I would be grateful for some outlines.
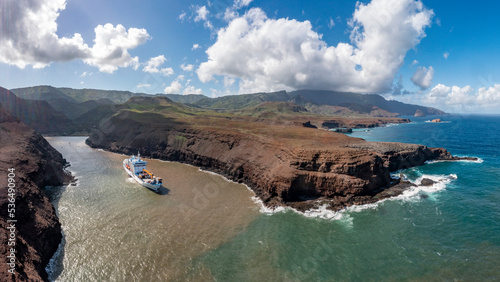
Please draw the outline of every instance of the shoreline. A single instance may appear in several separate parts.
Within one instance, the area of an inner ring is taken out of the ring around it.
[[[437,178],[431,188],[437,184],[441,184],[446,180],[445,185],[456,179],[457,175],[450,175],[446,176],[440,175],[425,175],[414,181],[409,181],[399,193],[395,195],[389,195],[371,202],[362,204],[355,204],[343,207],[342,209],[334,210],[328,208],[328,199],[324,199],[316,202],[316,206],[301,210],[289,205],[267,206],[251,187],[245,183],[235,181],[222,174],[197,166],[187,163],[146,157],[146,159],[162,162],[174,163],[189,166],[195,168],[202,172],[218,176],[231,183],[243,185],[247,190],[252,192],[253,196],[249,199],[256,204],[261,214],[270,215],[290,210],[305,217],[312,218],[318,218],[332,220],[341,220],[344,212],[361,211],[367,209],[374,208],[386,201],[391,200],[391,201],[402,200],[416,196],[420,191],[424,191],[430,186],[420,185],[418,182],[419,179],[426,178]],[[127,157],[124,153],[110,151],[100,148],[94,148],[86,144],[84,144],[93,150],[111,153]],[[480,161],[460,160],[439,160],[437,161],[429,161],[425,163],[430,164],[434,162],[457,161],[480,163]],[[393,187],[390,187],[379,192],[386,192]],[[433,192],[443,190],[444,187]],[[59,136],[62,137],[74,137],[72,136]]]
[[[62,154],[50,145],[47,140],[35,131],[20,122],[7,120],[3,122],[0,131],[7,132],[2,139],[2,164],[3,169],[11,168],[15,171],[13,179],[15,179],[14,194],[15,209],[10,218],[15,219],[16,223],[16,239],[15,250],[16,266],[13,272],[5,270],[6,277],[16,280],[39,280],[47,281],[47,272],[44,270],[57,250],[62,238],[61,225],[54,206],[45,193],[46,188],[52,186],[62,186],[74,179],[67,169],[67,163]],[[0,203],[2,210],[7,211],[7,203],[13,203],[3,196]],[[8,265],[4,263],[2,270]],[[5,188],[7,181],[5,177]],[[2,226],[5,226],[2,219]]]
[[[237,183],[245,183],[268,207],[289,206],[302,211],[317,207],[316,202],[330,200],[332,210],[339,210],[349,205],[372,203],[380,199],[400,194],[407,183],[400,183],[390,178],[389,173],[398,170],[422,165],[428,160],[460,160],[441,148],[429,148],[422,145],[385,142],[369,142],[362,139],[349,137],[343,134],[310,128],[294,126],[286,126],[270,136],[264,135],[259,138],[247,133],[243,135],[237,132],[220,132],[212,130],[166,128],[167,131],[148,131],[146,136],[135,136],[130,140],[121,134],[117,135],[112,132],[105,135],[93,134],[84,142],[91,147],[103,149],[107,151],[127,155],[140,151],[143,157],[165,161],[172,161],[192,165],[218,174]],[[129,127],[118,117],[114,126],[117,133]],[[313,137],[304,140],[298,137],[299,132]],[[137,130],[141,131],[142,126],[138,124]],[[248,154],[250,148],[255,154]],[[268,130],[275,129],[272,125]],[[166,141],[153,141],[162,139]]]

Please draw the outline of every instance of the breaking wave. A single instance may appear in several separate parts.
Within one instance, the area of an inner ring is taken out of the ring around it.
[[[350,217],[350,213],[359,212],[369,209],[376,209],[378,206],[387,201],[414,201],[422,199],[431,194],[445,189],[449,183],[458,178],[456,174],[442,175],[432,175],[424,174],[411,182],[417,186],[409,188],[399,195],[394,197],[384,199],[374,203],[359,205],[353,205],[338,211],[333,211],[328,208],[328,204],[324,204],[316,208],[309,209],[304,212],[299,211],[290,207],[285,207],[281,206],[273,208],[268,207],[256,196],[252,197],[252,199],[256,204],[260,206],[260,211],[262,214],[271,215],[278,213],[284,212],[289,210],[309,218],[316,218],[328,220],[339,220],[352,224],[352,218]],[[423,179],[430,179],[433,183],[430,185],[422,185]]]

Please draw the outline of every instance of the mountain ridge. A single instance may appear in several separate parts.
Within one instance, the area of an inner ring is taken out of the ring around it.
[[[234,110],[240,110],[244,108],[255,107],[264,102],[291,102],[306,108],[312,113],[321,114],[352,115],[358,115],[394,117],[399,115],[408,116],[413,116],[417,111],[426,115],[446,115],[447,113],[435,108],[404,103],[393,100],[388,100],[378,94],[363,94],[348,92],[342,92],[326,90],[306,90],[266,92],[232,95],[213,98],[207,96],[196,94],[183,95],[177,94],[149,94],[124,91],[89,89],[58,88],[50,86],[35,86],[10,90],[21,98],[32,100],[45,100],[54,105],[56,98],[63,98],[71,102],[81,103],[93,100],[108,99],[116,104],[122,104],[132,97],[143,96],[148,97],[152,96],[165,97],[177,102],[200,108],[229,111]]]

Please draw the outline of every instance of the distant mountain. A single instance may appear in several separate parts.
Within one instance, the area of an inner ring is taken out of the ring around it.
[[[67,95],[62,92],[57,88],[50,86],[35,86],[37,87],[32,87],[12,89],[11,90],[17,97],[28,100],[39,100],[44,101],[61,99],[62,100],[77,103],[75,99]]]
[[[65,110],[57,104],[60,104],[68,101],[76,104],[91,101],[96,101],[100,104],[107,104],[111,103],[120,104],[124,103],[132,97],[145,96],[151,96],[153,95],[142,93],[135,93],[128,91],[100,90],[98,89],[84,89],[58,88],[50,86],[35,86],[33,87],[11,89],[18,97],[29,100],[42,100],[47,101],[56,109]],[[193,104],[207,97],[208,96],[193,94],[186,95],[176,94],[158,94],[153,96],[167,97],[173,101],[185,104]],[[86,106],[86,109],[91,107]]]
[[[417,111],[426,115],[443,115],[447,113],[434,108],[408,104],[396,101],[389,101],[377,94],[362,94],[321,90],[299,90],[290,92],[282,91],[267,93],[259,93],[227,96],[212,98],[202,95],[158,94],[153,96],[166,97],[173,101],[200,108],[220,110],[238,111],[247,108],[255,107],[265,102],[291,102],[306,108],[311,113],[326,115],[342,115],[355,116],[359,115],[387,117],[399,115],[406,115],[413,116]],[[125,103],[129,98],[143,96],[148,97],[152,95],[127,91],[121,91],[90,89],[57,88],[50,86],[37,86],[24,88],[11,89],[17,96],[29,100],[45,100],[55,109],[63,112],[73,120],[77,117],[102,104],[114,103],[119,104]],[[87,101],[89,104],[79,104]]]
[[[78,118],[85,113],[101,105],[108,105],[115,104],[111,100],[107,99],[91,100],[79,103],[75,103],[67,102],[61,99],[51,100],[47,101],[54,109],[62,112],[69,118],[73,120]]]
[[[157,96],[148,95],[141,97],[137,96],[131,98],[126,102],[122,104],[103,104],[96,107],[83,114],[77,119],[75,121],[77,131],[82,132],[89,132],[94,129],[101,126],[108,118],[116,114],[122,110],[128,110],[127,113],[140,112],[144,111],[153,112],[158,112],[176,114],[182,114],[187,113],[191,114],[191,110],[196,110],[183,104],[171,100],[163,95]],[[201,109],[197,111],[206,111]]]
[[[198,94],[190,94],[186,95],[176,94],[159,94],[155,96],[166,97],[172,100],[172,101],[181,103],[186,104],[193,104],[203,99],[207,98],[207,96]]]
[[[19,122],[19,119],[15,117],[5,110],[3,106],[0,103],[0,123],[5,122]]]
[[[120,104],[125,102],[132,97],[138,96],[149,95],[142,93],[135,93],[128,91],[107,90],[91,89],[83,89],[61,88],[56,88],[66,95],[73,98],[78,102],[83,102],[91,100],[108,99],[115,103]]]
[[[85,95],[82,91],[80,96],[76,91],[70,94],[66,93],[60,90],[63,89],[67,90],[68,88],[57,88],[50,86],[35,86],[37,87],[20,88],[11,90],[16,96],[28,100],[46,101],[54,110],[59,111],[71,119],[76,119],[81,115],[98,106],[104,104],[111,104],[116,103],[107,98],[101,98],[100,96],[105,97],[110,95],[105,90],[102,95],[95,95],[96,99],[86,100],[90,97]],[[69,95],[75,95],[73,97]]]
[[[362,94],[330,91],[310,90],[297,90],[299,91],[288,92],[284,91],[269,93],[262,93],[226,96],[217,98],[205,98],[193,104],[203,108],[226,110],[236,110],[259,105],[260,103],[272,101],[281,102],[291,102],[305,107],[313,111],[318,110],[315,113],[321,114],[330,111],[348,112],[347,109],[354,113],[371,115],[374,110],[376,115],[389,116],[396,114],[399,115],[414,115],[418,109],[428,115],[442,115],[447,113],[434,108],[408,104],[396,101],[389,101],[377,94]],[[346,109],[327,109],[317,106],[331,106],[342,107]]]
[[[149,95],[142,93],[135,93],[128,91],[102,90],[96,89],[82,89],[62,88],[58,88],[50,86],[35,86],[31,87],[11,89],[18,97],[29,100],[44,100],[46,101],[58,99],[64,99],[76,103],[80,103],[88,101],[106,99],[114,103],[119,104],[126,102],[130,97]]]
[[[414,115],[418,109],[428,115],[443,115],[447,113],[434,108],[403,103],[398,101],[389,101],[377,94],[362,94],[341,92],[314,90],[299,90],[297,91],[290,92],[290,95],[294,97],[300,97],[305,101],[320,105],[336,105],[341,106],[349,104],[358,104],[364,106],[375,106],[383,110],[393,113],[397,113],[400,115]]]
[[[8,90],[4,88],[0,87],[0,103],[6,112],[22,121],[32,128],[43,134],[63,134],[68,132],[73,126],[73,121],[59,111],[56,111],[47,101],[31,100],[26,100],[18,97]]]
[[[293,117],[309,117],[313,119],[328,116],[361,117],[394,117],[400,115],[413,115],[417,112],[426,115],[441,115],[446,114],[438,109],[385,100],[382,96],[373,94],[362,94],[313,90],[301,90],[289,92],[284,91],[227,96],[215,98],[210,98],[203,95],[193,95],[163,94],[151,95],[126,91],[116,91],[92,89],[82,89],[60,88],[49,86],[36,86],[9,90],[3,89],[0,101],[4,106],[5,110],[40,132],[47,134],[85,134],[99,126],[101,122],[123,109],[141,111],[184,112],[187,118],[194,111],[201,111],[214,110],[220,113],[225,112],[262,119],[276,118],[284,120]],[[167,106],[164,101],[169,101]]]
[[[278,91],[280,92],[264,93],[248,94],[236,95],[232,95],[215,98],[205,98],[193,104],[202,108],[214,109],[235,110],[256,106],[264,102],[286,102],[290,101],[293,97],[289,95],[286,91]]]
[[[307,115],[309,113],[307,109],[294,103],[290,102],[263,102],[258,105],[253,107],[249,107],[242,109],[238,111],[234,111],[235,114],[244,115],[259,118],[275,118],[280,117],[286,118],[290,116],[295,116],[303,114]]]

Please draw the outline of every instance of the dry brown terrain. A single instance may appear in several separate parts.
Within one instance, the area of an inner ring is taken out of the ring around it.
[[[397,122],[409,122],[405,119],[389,118],[350,118],[317,116],[292,112],[282,113],[272,118],[253,117],[191,108],[173,102],[165,98],[132,98],[128,103],[128,108],[119,111],[94,131],[87,141],[90,146],[127,154],[136,154],[138,150],[143,156],[192,164],[224,175],[230,179],[248,184],[267,206],[287,205],[303,209],[314,207],[317,203],[327,201],[332,209],[339,209],[349,205],[366,203],[378,200],[377,193],[396,184],[390,177],[390,171],[421,165],[430,159],[454,159],[445,149],[430,148],[420,145],[393,143],[373,143],[315,127],[334,127],[341,126],[370,127]]]

